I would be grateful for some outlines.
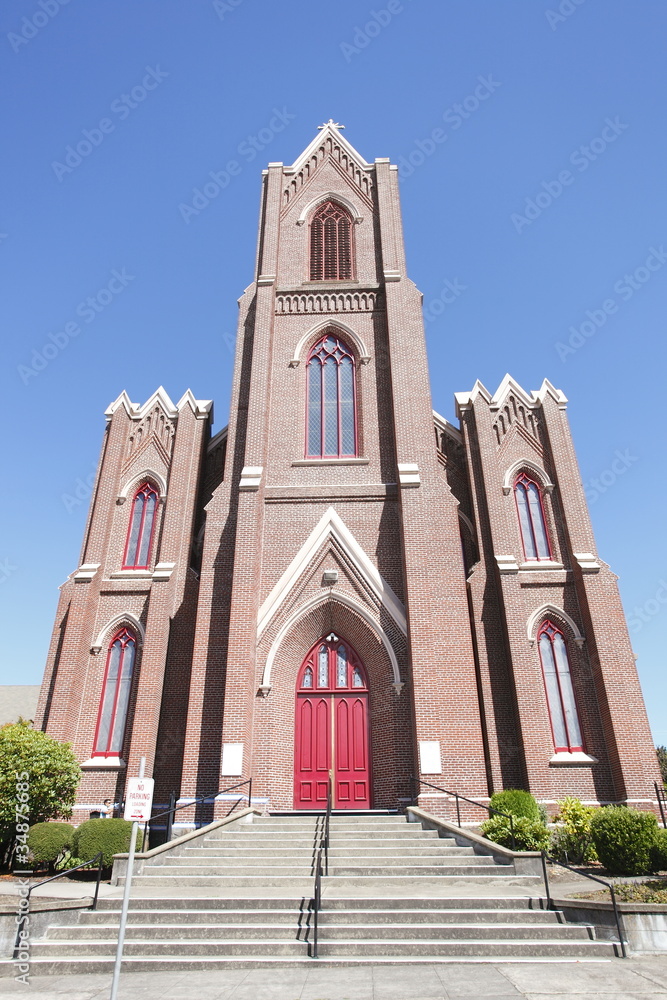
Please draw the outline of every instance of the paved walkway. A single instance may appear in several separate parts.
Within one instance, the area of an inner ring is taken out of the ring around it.
[[[667,957],[647,956],[601,963],[555,963],[461,964],[412,966],[404,968],[379,966],[339,969],[316,968],[301,970],[241,970],[216,972],[132,973],[121,975],[120,1000],[289,1000],[507,1000],[521,998],[528,1000],[645,1000],[667,997]],[[28,987],[8,979],[0,979],[0,999],[34,995],[42,1000],[90,1000],[109,997],[111,977],[107,975],[78,975],[59,977],[33,977]]]

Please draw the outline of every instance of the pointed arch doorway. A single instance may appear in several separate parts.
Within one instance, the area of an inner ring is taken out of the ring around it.
[[[326,808],[328,778],[332,777],[333,807],[339,809],[362,809],[371,807],[368,690],[366,673],[360,659],[350,645],[332,632],[313,646],[302,663],[297,679],[295,722],[295,780],[294,805],[295,809]]]

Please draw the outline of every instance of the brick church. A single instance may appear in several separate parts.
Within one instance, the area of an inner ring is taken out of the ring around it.
[[[597,554],[561,392],[547,381],[529,393],[507,375],[493,394],[480,383],[456,396],[458,427],[432,410],[420,293],[406,273],[397,168],[383,157],[368,164],[330,120],[292,166],[271,162],[263,173],[256,272],[241,298],[229,425],[212,436],[212,403],[187,392],[175,404],[161,387],[142,405],[122,393],[110,406],[79,566],[63,585],[35,725],[73,746],[84,771],[74,818],[82,819],[104,799],[123,800],[126,777],[136,775],[141,754],[156,782],[156,804],[175,792],[181,801],[253,778],[253,803],[271,809],[323,808],[330,773],[336,808],[395,808],[411,798],[411,776],[422,777],[420,805],[445,813],[445,788],[482,801],[502,787],[526,787],[548,806],[570,793],[588,802],[623,801],[648,808],[659,772],[615,576]]]

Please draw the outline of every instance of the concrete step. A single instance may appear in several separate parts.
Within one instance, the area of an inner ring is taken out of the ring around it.
[[[364,857],[380,859],[399,855],[405,857],[484,857],[484,855],[475,855],[473,849],[465,847],[411,846],[374,847],[367,845],[356,848],[346,846],[329,846],[329,857]],[[203,860],[219,858],[238,859],[267,858],[267,849],[254,846],[240,847],[191,847],[184,845],[180,851],[170,856],[180,858],[199,858]],[[312,846],[299,850],[288,845],[283,848],[274,847],[269,850],[272,857],[291,858],[298,860],[315,857],[317,849]]]
[[[318,949],[319,955],[323,957],[364,957],[366,961],[389,955],[396,957],[473,957],[484,957],[488,960],[504,961],[510,958],[536,958],[550,960],[556,958],[611,957],[615,954],[612,942],[594,941],[558,941],[535,938],[522,940],[510,940],[492,939],[478,940],[461,938],[456,940],[433,939],[410,942],[401,939],[377,941],[358,938],[352,940],[330,941],[319,940]]]

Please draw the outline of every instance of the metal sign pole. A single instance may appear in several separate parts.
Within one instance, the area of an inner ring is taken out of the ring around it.
[[[135,852],[137,832],[139,823],[135,821],[132,826],[122,906],[118,936],[117,948],[110,996],[110,1000],[116,1000],[118,989],[128,910]],[[141,756],[138,778],[144,778],[145,758]]]

